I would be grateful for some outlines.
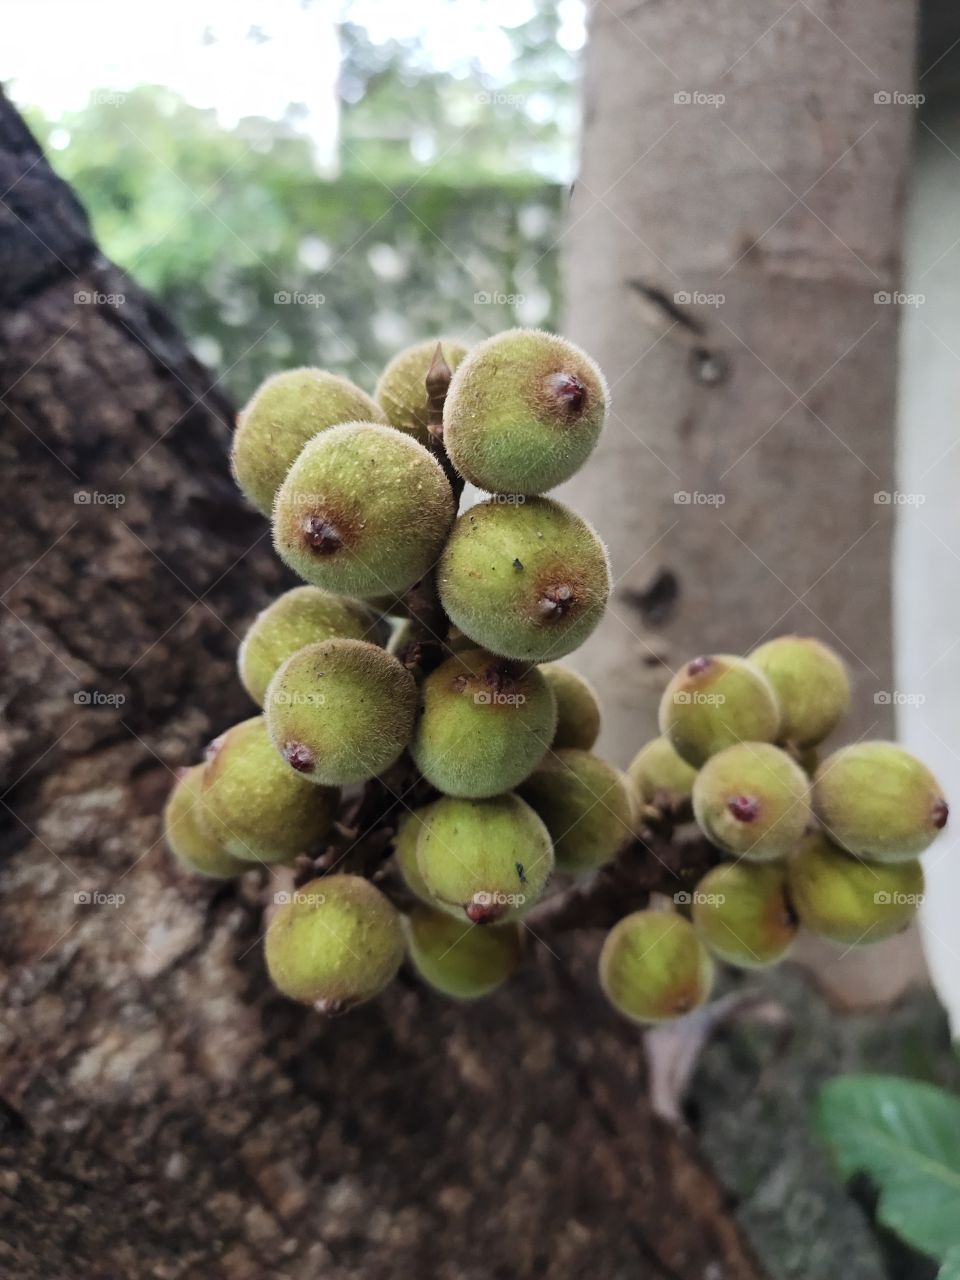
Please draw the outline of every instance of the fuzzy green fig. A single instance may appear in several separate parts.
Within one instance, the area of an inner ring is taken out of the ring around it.
[[[535,495],[550,490],[577,472],[596,445],[607,412],[608,392],[600,368],[570,341],[541,331],[519,329],[498,334],[477,345],[455,373],[447,393],[443,416],[444,444],[457,472],[477,487],[490,492]]]
[[[557,707],[557,725],[552,745],[555,749],[570,748],[589,750],[595,745],[601,726],[601,710],[597,696],[589,682],[571,668],[559,663],[552,663],[541,666],[541,671],[553,692]]]
[[[435,907],[435,902],[420,873],[417,861],[417,845],[429,810],[428,806],[416,811],[404,810],[397,821],[393,844],[395,864],[407,889],[422,902]]]
[[[200,794],[204,765],[198,765],[184,771],[178,778],[167,802],[164,813],[164,833],[167,845],[180,861],[189,869],[207,877],[225,879],[241,874],[249,869],[249,863],[244,863],[225,851],[220,842],[206,831],[200,821]]]
[[[410,748],[414,760],[426,780],[448,795],[481,798],[501,794],[523,781],[542,760],[556,728],[556,705],[551,691],[540,670],[475,649],[455,654],[422,681],[420,713]]]
[[[623,917],[608,934],[601,951],[599,973],[602,988],[613,1006],[628,1018],[641,1023],[657,1023],[673,1020],[693,1011],[708,1000],[714,977],[713,961],[688,920],[678,914],[644,910]]]
[[[759,669],[746,661],[730,654],[697,657],[679,670],[666,687],[659,707],[659,727],[681,757],[697,769],[713,754],[739,741],[773,742],[779,733],[780,713],[773,687]]]
[[[634,810],[629,787],[622,774],[611,765],[587,751],[565,749],[548,752],[542,763],[518,789],[518,793],[541,817],[553,841],[557,869],[567,872],[580,872],[592,870],[610,861],[632,837]]]
[[[880,864],[864,861],[833,844],[822,832],[809,835],[788,863],[788,885],[791,902],[803,926],[818,935],[845,946],[863,945],[883,940],[899,932],[909,924],[923,898],[924,880],[922,868],[916,859],[888,864]]]
[[[371,598],[403,593],[428,573],[443,547],[455,515],[453,492],[441,466],[423,446],[394,428],[354,422],[330,428],[309,442],[291,467],[277,494],[273,523],[274,546],[282,560],[305,581],[336,593]]]
[[[413,730],[417,696],[414,679],[396,658],[374,645],[359,640],[333,639],[304,647],[284,662],[271,680],[265,700],[265,715],[271,739],[286,764],[302,778],[328,786],[366,781],[380,774],[395,762],[409,742]]]
[[[417,861],[422,880],[439,908],[478,924],[490,924],[517,918],[532,907],[544,890],[554,866],[553,847],[546,827],[534,811],[517,796],[512,794],[481,800],[443,797],[430,806],[417,846]]]
[[[419,443],[426,446],[430,441],[428,429],[430,418],[426,380],[439,343],[443,360],[450,371],[455,371],[467,355],[468,349],[461,341],[445,338],[432,338],[401,351],[388,363],[377,384],[375,398],[392,426],[415,438]]]
[[[282,995],[313,1006],[323,1014],[337,1014],[378,996],[395,977],[404,953],[404,936],[399,913],[378,889],[361,876],[338,874],[314,879],[289,895],[271,920],[265,939],[266,962],[272,981]]]
[[[289,469],[307,442],[320,432],[343,422],[386,423],[385,415],[378,405],[359,388],[340,376],[319,369],[300,368],[273,375],[262,384],[239,416],[232,443],[231,466],[238,486],[251,503],[265,515],[270,516],[276,493]]]
[[[238,653],[238,669],[242,684],[255,702],[262,707],[268,683],[285,660],[307,645],[332,638],[348,638],[379,643],[385,638],[385,629],[374,612],[361,602],[333,595],[311,586],[301,586],[287,591],[259,613],[245,634]]]
[[[667,737],[658,737],[647,743],[634,757],[627,770],[628,778],[636,789],[643,804],[677,810],[687,806],[691,798],[697,771],[678,755]]]
[[[200,824],[227,853],[241,861],[269,863],[290,861],[300,853],[316,851],[335,820],[340,795],[336,790],[315,786],[291,770],[278,755],[270,739],[263,716],[256,716],[233,727],[215,742],[201,777],[199,815]]]
[[[518,925],[507,923],[494,928],[483,928],[423,906],[416,906],[405,921],[408,954],[416,970],[426,983],[443,994],[456,999],[469,1000],[486,996],[502,985],[516,969],[521,953],[521,933]]]
[[[731,965],[746,969],[762,968],[779,963],[788,953],[798,929],[797,918],[788,899],[786,869],[779,863],[760,865],[742,862],[717,865],[700,881],[692,895],[692,920],[699,936],[713,954]]]
[[[759,862],[783,857],[797,845],[809,824],[811,813],[809,781],[800,766],[784,751],[768,743],[743,742],[727,748],[710,758],[697,775],[692,792],[694,815],[698,825],[708,839],[728,854]]]
[[[543,497],[504,502],[495,498],[467,510],[458,518],[443,553],[438,574],[438,588],[442,605],[453,622],[480,647],[513,659],[538,662],[562,656],[582,644],[602,618],[610,588],[610,574],[605,549],[593,529],[565,506]]]
[[[829,735],[848,710],[850,701],[850,683],[845,664],[833,649],[816,638],[789,635],[776,638],[756,648],[749,656],[749,661],[762,670],[774,688],[781,711],[779,737],[799,748],[815,746]]]
[[[919,855],[933,842],[948,820],[948,806],[938,781],[922,762],[894,742],[864,741],[842,748],[823,760],[814,777],[813,796],[815,812],[832,839],[849,852],[879,862],[907,861]]]

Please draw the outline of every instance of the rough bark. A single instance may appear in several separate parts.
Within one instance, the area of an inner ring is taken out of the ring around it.
[[[854,681],[854,705],[844,736],[890,736],[892,692],[890,562],[895,503],[875,500],[893,492],[897,304],[875,300],[898,290],[902,217],[914,109],[897,97],[913,92],[915,4],[902,1],[724,0],[705,16],[701,5],[607,0],[593,4],[586,57],[583,152],[566,243],[569,331],[599,360],[612,385],[613,414],[592,461],[568,487],[569,500],[600,528],[610,544],[616,588],[607,619],[574,660],[598,687],[606,712],[602,751],[623,763],[655,731],[657,702],[673,667],[699,652],[746,652],[765,639],[792,631],[821,636],[847,659]],[[923,973],[912,934],[873,952],[846,956],[840,979],[845,999],[857,1003],[890,996]],[[830,981],[840,967],[832,952],[823,966]]]
[[[284,583],[263,523],[238,504],[225,465],[231,407],[154,303],[97,252],[81,208],[49,170],[14,111],[0,100],[0,440],[5,478],[3,606],[0,633],[4,706],[0,905],[2,1044],[0,1061],[0,1275],[25,1280],[113,1280],[117,1276],[246,1280],[432,1275],[440,1280],[522,1276],[753,1280],[760,1275],[693,1147],[650,1113],[637,1035],[605,1008],[590,973],[594,943],[538,948],[510,991],[473,1009],[444,1004],[405,980],[378,1003],[332,1023],[279,999],[267,986],[260,949],[262,892],[255,872],[237,888],[204,887],[178,869],[159,842],[158,814],[175,766],[194,760],[206,739],[249,712],[232,668],[244,622]]]

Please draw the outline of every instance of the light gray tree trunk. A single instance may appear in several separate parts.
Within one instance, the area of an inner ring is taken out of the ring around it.
[[[766,638],[792,631],[821,636],[845,656],[854,677],[854,708],[845,735],[886,736],[892,732],[890,575],[893,477],[896,357],[901,236],[911,134],[916,6],[904,0],[721,0],[715,5],[599,0],[591,8],[585,72],[582,157],[565,244],[569,333],[596,357],[611,380],[613,413],[595,457],[562,494],[591,520],[609,542],[616,586],[609,616],[575,661],[598,687],[606,715],[600,749],[622,765],[656,729],[656,705],[673,668],[699,652],[746,652]],[[877,952],[852,952],[843,960],[840,995],[852,1004],[888,998],[923,971],[911,933]],[[833,950],[820,962],[836,994],[839,957]]]
[[[902,205],[913,111],[896,96],[911,93],[915,6],[903,0],[723,0],[712,6],[605,0],[592,6],[586,65],[582,160],[566,242],[569,332],[599,360],[612,384],[613,416],[595,459],[569,486],[569,496],[609,541],[617,585],[610,617],[578,659],[608,708],[603,747],[622,764],[654,730],[657,701],[673,667],[703,650],[744,652],[767,637],[792,630],[820,635],[845,654],[857,682],[854,732],[888,733],[890,708],[874,703],[874,693],[891,689],[889,572],[892,506],[874,500],[892,489],[897,307],[874,300],[898,288]]]

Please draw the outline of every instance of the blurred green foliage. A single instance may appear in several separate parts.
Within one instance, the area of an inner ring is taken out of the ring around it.
[[[343,26],[337,173],[321,175],[311,140],[297,129],[296,103],[283,121],[247,118],[225,129],[212,111],[193,107],[164,87],[142,86],[127,94],[99,91],[82,111],[51,121],[27,112],[57,171],[78,190],[104,251],[159,297],[238,402],[244,400],[263,377],[279,368],[315,363],[346,374],[371,391],[379,370],[398,347],[437,332],[473,341],[515,323],[555,326],[558,307],[557,245],[567,196],[555,177],[571,145],[575,109],[572,58],[555,42],[555,18],[545,3],[535,18],[510,32],[517,52],[511,84],[491,84],[479,68],[441,74],[427,66],[416,44],[374,45],[360,27]]]

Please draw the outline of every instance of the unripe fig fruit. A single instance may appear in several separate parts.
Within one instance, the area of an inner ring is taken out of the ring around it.
[[[518,789],[518,794],[542,817],[553,842],[557,869],[569,872],[592,870],[611,860],[631,838],[634,814],[628,785],[618,770],[598,757],[576,748],[548,752],[542,763]]]
[[[520,504],[493,499],[465,511],[457,521],[443,552],[438,575],[438,589],[444,609],[455,624],[479,646],[506,657],[537,662],[558,657],[580,646],[602,618],[610,588],[610,575],[605,549],[591,526],[562,505],[546,498],[531,498]]]
[[[760,646],[750,654],[748,660],[764,672],[775,691],[781,712],[779,737],[799,747],[815,746],[829,735],[850,707],[850,683],[845,664],[833,649],[815,638],[788,635],[776,638]]]
[[[713,986],[714,963],[689,921],[678,914],[644,910],[623,917],[607,935],[600,955],[599,972],[601,985],[608,999],[620,1013],[640,1023],[658,1023],[682,1017],[705,1003]]]
[[[249,864],[240,861],[226,852],[218,841],[204,829],[200,822],[200,791],[204,766],[199,764],[187,770],[178,778],[167,802],[164,813],[164,833],[167,845],[179,860],[191,870],[212,878],[228,878],[241,874],[249,869]]]
[[[231,464],[236,482],[249,501],[266,516],[271,514],[275,495],[290,467],[308,441],[327,428],[345,422],[386,423],[385,415],[378,405],[359,388],[340,376],[318,369],[300,368],[273,375],[262,384],[239,415],[232,443]]]
[[[799,766],[782,750],[767,743],[743,742],[729,747],[710,758],[697,775],[692,792],[694,815],[698,825],[710,841],[729,854],[757,862],[780,858],[796,847],[810,822],[811,813],[809,781]]]
[[[309,442],[292,465],[276,497],[273,525],[274,545],[282,560],[304,580],[337,593],[367,598],[405,592],[431,569],[440,553],[456,513],[450,483],[436,459],[416,441],[391,427],[352,422],[328,429]]]
[[[823,832],[816,832],[808,836],[787,864],[789,897],[802,925],[811,931],[834,942],[849,946],[877,942],[900,932],[912,919],[923,896],[924,878],[920,862],[914,859],[885,865],[863,861],[832,843]]]
[[[313,880],[293,892],[290,901],[281,906],[270,922],[264,944],[269,975],[279,991],[292,999],[313,1005],[320,1013],[337,1014],[377,996],[393,980],[404,955],[404,939],[400,915],[384,895],[365,878],[338,873]]]
[[[722,864],[712,869],[698,884],[692,896],[692,919],[698,934],[713,954],[730,964],[745,969],[761,968],[778,963],[788,954],[799,924],[788,899],[786,870],[781,863],[762,865],[739,862]]]
[[[557,706],[557,726],[552,745],[555,749],[570,748],[589,750],[593,747],[599,735],[601,724],[601,711],[596,694],[591,685],[573,669],[558,663],[551,663],[540,668],[554,694]]]
[[[628,768],[628,777],[636,789],[643,803],[666,809],[680,809],[690,800],[697,771],[680,757],[666,737],[659,737],[648,742],[633,759]]]
[[[413,730],[417,695],[414,679],[398,660],[376,646],[360,640],[334,639],[304,647],[285,661],[271,680],[265,700],[265,714],[271,739],[287,765],[303,779],[329,786],[370,780],[393,764],[408,744]]]
[[[445,446],[456,470],[478,488],[492,492],[531,495],[543,493],[570,478],[584,463],[597,442],[607,410],[608,394],[603,376],[597,365],[573,343],[542,331],[517,329],[495,335],[475,347],[458,369],[447,393],[443,418]]]
[[[420,873],[417,861],[417,848],[419,837],[429,810],[428,806],[416,811],[405,810],[398,819],[393,844],[395,863],[404,883],[411,893],[421,901],[436,908],[436,904]]]
[[[507,792],[528,776],[545,755],[556,725],[556,705],[549,687],[539,670],[474,648],[454,655],[424,679],[421,689],[421,708],[410,749],[414,760],[426,780],[448,795],[482,798]]]
[[[922,762],[893,742],[866,741],[839,749],[822,762],[813,780],[813,807],[832,840],[850,852],[880,862],[906,861],[925,851],[946,824],[949,809],[937,779]]]
[[[746,661],[731,655],[699,656],[680,669],[666,687],[659,707],[659,727],[681,757],[697,769],[713,754],[739,741],[772,742],[778,735],[780,715],[773,687],[758,669]]]
[[[332,638],[348,638],[379,643],[385,638],[385,628],[371,609],[361,602],[333,595],[311,586],[300,586],[284,593],[258,614],[244,636],[238,654],[238,669],[242,684],[255,702],[262,707],[269,681],[285,660],[307,645]]]
[[[271,863],[291,860],[301,853],[315,851],[330,829],[336,816],[340,796],[336,790],[315,786],[291,770],[278,755],[270,739],[263,716],[256,716],[233,727],[217,741],[217,749],[203,767],[200,791],[199,823],[230,854],[241,861]]]
[[[495,928],[479,928],[469,922],[423,906],[416,906],[404,922],[409,957],[422,979],[439,992],[457,999],[468,1000],[486,996],[503,984],[516,969],[521,953],[520,926],[508,922]]]
[[[417,860],[422,879],[438,908],[480,924],[517,918],[532,907],[542,893],[555,864],[549,833],[536,813],[517,796],[510,794],[478,801],[444,796],[430,807],[418,841]]]
[[[468,348],[460,341],[444,338],[433,338],[402,350],[388,363],[377,384],[375,398],[392,426],[415,438],[422,446],[429,443],[429,412],[426,378],[439,343],[444,361],[451,371],[455,371],[467,354]]]

